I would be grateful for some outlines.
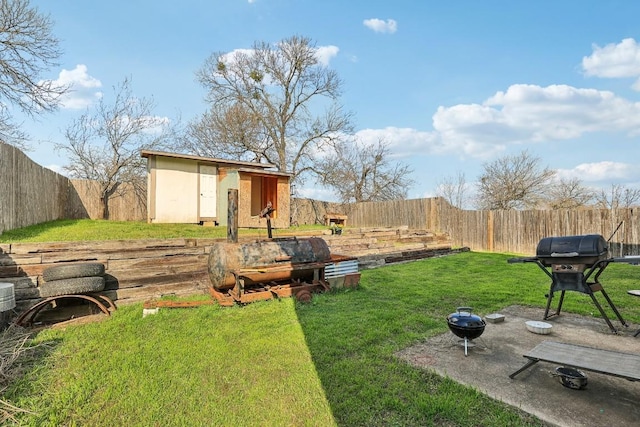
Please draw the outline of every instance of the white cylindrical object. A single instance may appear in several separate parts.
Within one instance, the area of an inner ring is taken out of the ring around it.
[[[15,295],[14,284],[10,283],[0,282],[0,312],[8,311],[16,307]]]

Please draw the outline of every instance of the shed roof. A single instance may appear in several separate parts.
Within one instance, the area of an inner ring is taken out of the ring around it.
[[[292,175],[291,173],[269,170],[261,170],[259,171],[255,169],[247,168],[238,168],[238,172],[242,172],[247,173],[265,175],[271,175],[276,176],[291,177]]]
[[[266,169],[275,168],[275,165],[255,162],[239,161],[207,157],[203,157],[194,155],[157,151],[149,150],[141,150],[141,157],[148,158],[152,156],[192,160],[209,163],[213,163],[233,167],[265,170]]]

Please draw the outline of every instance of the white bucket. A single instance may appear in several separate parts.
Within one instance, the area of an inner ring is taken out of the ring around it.
[[[0,312],[4,312],[12,309],[16,307],[15,295],[14,284],[10,283],[0,282]]]

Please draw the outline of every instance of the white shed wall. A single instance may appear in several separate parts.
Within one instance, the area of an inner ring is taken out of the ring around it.
[[[164,223],[195,223],[199,222],[198,211],[198,174],[197,163],[191,160],[157,157],[156,162],[155,196],[156,206],[156,216],[153,222]]]

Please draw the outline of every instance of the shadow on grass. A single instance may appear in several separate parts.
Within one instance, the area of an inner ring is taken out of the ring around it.
[[[427,338],[447,331],[446,316],[460,306],[476,306],[483,310],[504,305],[504,300],[515,301],[520,290],[512,287],[513,277],[509,279],[505,257],[488,254],[461,254],[439,259],[433,259],[363,271],[359,288],[335,291],[315,296],[310,304],[296,303],[297,315],[316,369],[336,422],[345,426],[368,426],[489,425],[496,426],[543,425],[538,419],[431,371],[412,367],[395,356],[398,351]],[[486,293],[488,285],[501,288],[500,292]]]

